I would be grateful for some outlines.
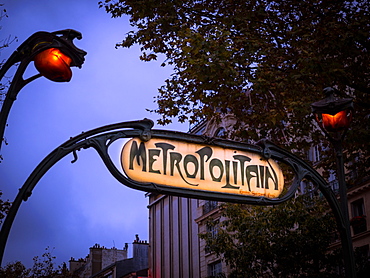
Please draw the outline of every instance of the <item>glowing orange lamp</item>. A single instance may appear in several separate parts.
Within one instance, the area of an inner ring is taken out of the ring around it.
[[[347,109],[339,112],[334,115],[328,114],[322,114],[322,123],[324,128],[329,131],[332,132],[340,130],[347,129],[348,128],[350,124],[352,119],[352,115],[351,110]]]
[[[325,133],[332,132],[339,132],[344,131],[348,129],[352,120],[353,103],[352,98],[341,99],[334,96],[334,88],[325,88],[324,92],[327,96],[326,98],[315,103],[311,104],[312,110],[315,115],[315,118],[320,127]]]
[[[56,48],[49,48],[37,54],[34,58],[34,63],[36,68],[40,73],[43,76],[52,81],[59,82],[68,82],[71,80],[72,74],[70,67],[72,59],[66,55]]]

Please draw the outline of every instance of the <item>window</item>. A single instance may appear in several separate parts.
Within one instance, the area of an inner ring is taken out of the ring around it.
[[[336,193],[336,195],[339,191],[339,184],[338,180],[331,180],[333,181],[329,181],[329,184],[334,193]]]
[[[368,263],[370,256],[369,249],[369,245],[363,245],[365,246],[356,247],[355,249],[355,253],[357,256],[359,261],[362,265],[366,265]]]
[[[360,216],[364,215],[364,202],[362,198],[351,203],[352,209],[352,215],[353,217]]]
[[[317,146],[319,145],[313,147],[309,150],[308,155],[308,160],[309,160],[313,162],[319,162],[320,160],[320,154],[321,146]]]
[[[353,233],[355,235],[359,233],[367,231],[367,225],[365,212],[364,207],[364,200],[361,198],[351,203],[352,215],[352,219],[351,217],[350,223],[352,227]]]
[[[219,227],[218,220],[214,220],[213,224],[207,224],[206,227],[206,231],[210,239],[214,239],[217,236]],[[205,253],[207,254],[211,253],[211,250],[209,245],[206,245],[205,248]]]
[[[207,225],[207,233],[209,233],[212,238],[215,238],[218,232],[218,224],[217,222],[219,221],[215,221],[216,223],[217,224]]]
[[[205,214],[217,208],[218,206],[218,202],[216,201],[206,201],[203,207],[203,214]]]
[[[359,257],[363,257],[367,259],[368,259],[370,255],[369,250],[369,245],[365,245],[360,247],[355,248],[356,253],[357,253],[361,256]]]
[[[319,146],[315,146],[313,151],[314,153],[314,160],[315,162],[319,162],[320,160],[320,150]]]
[[[209,278],[224,277],[222,274],[222,266],[221,261],[219,261],[209,264],[208,265],[208,276]]]
[[[335,193],[337,194],[339,191],[339,183],[337,177],[336,179],[336,175],[335,171],[332,171],[331,169],[328,180],[329,182],[329,184],[331,188],[334,192]]]
[[[357,272],[357,277],[368,277],[369,275],[369,266],[370,260],[369,245],[365,245],[360,247],[355,248],[356,262],[357,267],[358,265]]]

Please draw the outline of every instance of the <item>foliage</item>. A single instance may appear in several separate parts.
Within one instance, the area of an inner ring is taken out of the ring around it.
[[[45,249],[45,253],[40,258],[37,256],[33,258],[34,264],[30,269],[27,269],[21,262],[17,261],[13,263],[9,263],[4,267],[0,269],[0,278],[51,278],[55,277],[62,278],[66,278],[71,277],[65,265],[56,267],[54,261],[56,257],[52,255],[49,247]]]
[[[7,37],[0,40],[0,50],[9,46],[12,42],[16,41],[16,38],[14,38],[10,36]],[[0,22],[3,18],[7,18],[8,17],[6,9],[4,9],[1,7],[5,5],[0,3]],[[1,31],[1,27],[0,25],[0,29]],[[1,62],[0,64],[1,66]]]
[[[364,253],[360,246],[359,248],[355,248],[356,267],[357,271],[357,278],[366,278],[369,276],[370,270],[370,262],[368,256],[368,252],[366,248]]]
[[[225,204],[221,207],[222,215],[226,220],[221,221],[218,233],[214,237],[206,233],[201,235],[210,249],[223,258],[232,270],[231,277],[338,277],[335,271],[341,258],[340,253],[332,253],[327,251],[335,230],[335,222],[332,215],[326,212],[327,207],[323,205],[322,200],[301,195],[282,204],[271,207],[263,206],[259,207],[235,204]]]
[[[9,77],[5,76],[2,75],[5,73],[1,73],[0,76],[0,110],[2,107],[2,105],[6,95],[6,92],[10,84]],[[3,49],[7,47],[13,42],[17,40],[17,38],[10,36],[3,38],[0,39],[0,54]],[[8,17],[6,9],[2,8],[5,4],[0,3],[0,21],[4,18]],[[4,61],[0,60],[0,68],[2,68],[4,63]],[[0,163],[2,159],[3,159],[1,153],[0,155]],[[4,140],[5,142],[5,138],[0,138],[0,140]],[[1,31],[1,27],[0,25],[0,29]]]
[[[2,103],[5,97],[6,92],[5,92],[10,83],[7,77],[4,77],[5,80],[0,80],[0,103],[2,106]],[[15,41],[17,41],[17,37],[8,36],[0,39],[0,53],[4,48],[9,47],[9,45]],[[3,18],[7,18],[8,17],[6,9],[4,9],[1,7],[5,5],[0,3],[0,22]],[[0,69],[3,65],[4,61],[0,60]],[[0,30],[2,29],[0,25]],[[3,78],[3,76],[0,77]]]
[[[9,210],[11,205],[11,201],[10,203],[7,199],[7,201],[3,201],[1,198],[1,197],[3,193],[0,190],[0,224],[2,224],[3,219]]]
[[[54,275],[52,274],[56,274],[54,268],[54,262],[55,256],[52,256],[51,251],[50,253],[49,248],[46,248],[46,252],[42,255],[42,259],[37,256],[33,258],[34,263],[32,268],[31,269],[32,275],[35,277],[50,277]]]
[[[5,267],[0,269],[0,278],[21,278],[30,277],[30,269],[26,269],[26,267],[19,261],[17,261],[13,263],[8,263]]]
[[[323,135],[313,123],[313,117],[310,112],[310,104],[324,97],[322,92],[325,87],[332,86],[339,90],[342,97],[353,96],[356,110],[351,130],[347,136],[349,160],[359,162],[352,167],[358,167],[359,179],[366,173],[366,166],[370,165],[368,144],[369,138],[369,55],[370,37],[369,2],[364,0],[290,0],[282,1],[264,0],[260,1],[224,0],[140,0],[104,0],[98,4],[114,17],[129,16],[132,27],[118,47],[130,47],[136,44],[141,45],[142,52],[140,59],[144,61],[157,60],[159,53],[166,56],[163,66],[170,65],[175,71],[160,89],[156,100],[158,107],[154,111],[162,115],[160,123],[167,124],[175,117],[182,121],[216,117],[221,113],[233,113],[238,121],[235,126],[236,135],[246,139],[258,140],[262,137],[270,139],[302,154],[312,145],[318,145],[318,141]],[[332,161],[327,160],[329,169],[334,169]]]

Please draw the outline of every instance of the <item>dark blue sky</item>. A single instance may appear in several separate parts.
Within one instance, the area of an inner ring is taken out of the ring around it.
[[[55,83],[43,78],[38,79],[27,85],[20,93],[11,110],[5,134],[8,144],[3,146],[1,152],[4,159],[0,166],[0,188],[3,192],[4,199],[14,200],[18,190],[40,161],[55,148],[73,136],[97,127],[117,122],[149,118],[155,120],[158,116],[147,112],[145,108],[155,108],[154,97],[166,78],[171,74],[171,69],[159,67],[162,61],[147,63],[139,61],[139,46],[132,49],[115,49],[115,43],[119,42],[129,30],[128,18],[111,19],[104,9],[99,9],[97,1],[85,0],[81,1],[71,0],[62,1],[48,0],[5,0],[3,8],[7,10],[8,18],[3,18],[0,23],[2,27],[0,39],[11,36],[19,39],[1,53],[0,59],[5,60],[25,40],[32,34],[38,31],[53,31],[71,28],[81,32],[83,36],[82,40],[75,40],[75,44],[88,53],[82,69],[74,68],[71,83]],[[133,190],[120,184],[108,171],[97,154],[93,149],[79,151],[79,160],[74,165],[69,162],[74,158],[71,154],[55,165],[39,182],[29,200],[22,204],[9,237],[3,263],[19,260],[31,267],[33,257],[42,255],[46,247],[55,248],[51,253],[57,257],[56,263],[86,256],[90,247],[97,243],[104,246],[122,248],[125,242],[131,243],[134,239],[135,234],[139,234],[141,239],[148,239],[148,200],[143,192]],[[186,131],[187,125],[173,124],[166,127],[155,127],[173,130]],[[118,159],[121,143],[117,143],[112,152],[112,156]],[[27,75],[35,73],[31,63]]]

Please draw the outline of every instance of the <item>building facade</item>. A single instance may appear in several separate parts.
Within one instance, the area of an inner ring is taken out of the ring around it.
[[[183,277],[201,278],[216,277],[226,277],[231,272],[221,258],[208,250],[204,240],[200,239],[198,235],[206,232],[217,233],[217,226],[206,224],[210,221],[222,221],[217,202],[213,201],[199,200],[155,194],[150,193],[149,198],[149,233],[151,245],[149,251],[149,272],[152,278]],[[365,218],[370,214],[370,178],[357,184],[348,188],[348,202],[351,225],[352,240],[356,251],[361,253],[368,260],[369,256],[370,234],[370,221]],[[189,131],[194,134],[204,134],[211,137],[225,137],[235,121],[233,115],[226,115],[221,122],[204,122]],[[320,162],[320,148],[314,147],[308,152],[308,159],[314,163]],[[329,183],[335,193],[338,189],[338,184],[334,172],[329,178]],[[337,248],[341,243],[339,238],[332,244],[331,248]],[[302,183],[302,188],[306,186]]]
[[[224,220],[220,213],[219,207],[219,203],[216,201],[200,200],[199,203],[198,216],[195,220],[198,226],[198,230],[200,234],[209,233],[213,236],[217,235],[218,229],[218,223]],[[200,263],[200,277],[216,277],[219,275],[226,275],[229,273],[229,269],[223,260],[212,252],[211,252],[204,239],[199,241]],[[216,225],[210,225],[210,222],[216,223]]]
[[[151,242],[149,250],[149,273],[152,278],[168,277],[185,278],[215,277],[221,273],[227,274],[228,270],[224,262],[208,251],[205,245],[205,241],[200,239],[198,234],[207,231],[207,222],[212,217],[219,219],[218,207],[215,202],[151,193],[149,195],[149,241]],[[205,134],[211,125],[203,122],[190,131],[194,134]],[[229,126],[227,125],[222,128],[218,128],[219,135]]]
[[[150,277],[174,277],[183,278],[200,277],[200,260],[198,230],[198,226],[194,220],[198,214],[199,200],[171,196],[161,195],[153,193],[149,195],[149,241],[151,242],[149,250],[149,271]]]
[[[370,257],[370,220],[366,218],[370,216],[370,180],[368,179],[361,183],[348,188],[347,196],[348,200],[348,207],[350,220],[352,240],[353,246],[355,250],[365,257]],[[333,243],[332,248],[336,248],[341,244],[339,240]]]

